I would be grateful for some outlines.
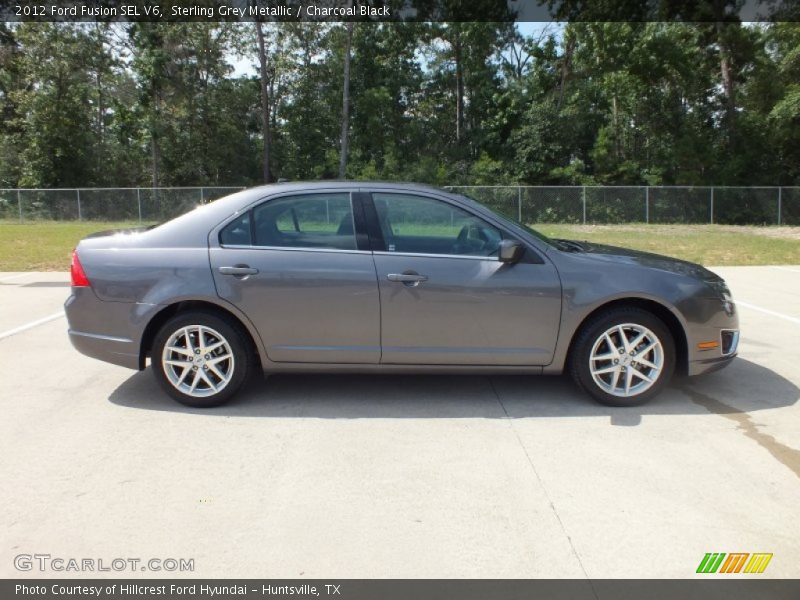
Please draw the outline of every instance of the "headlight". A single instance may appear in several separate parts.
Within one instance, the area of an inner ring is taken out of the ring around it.
[[[722,304],[724,310],[728,316],[732,316],[735,310],[735,306],[733,300],[729,296],[723,300]]]
[[[716,294],[722,301],[723,308],[728,315],[732,315],[735,309],[732,295],[730,290],[724,280],[706,280],[705,282],[709,287],[713,289]]]
[[[705,283],[715,291],[717,295],[727,301],[732,301],[732,295],[729,288],[724,280],[706,280]]]

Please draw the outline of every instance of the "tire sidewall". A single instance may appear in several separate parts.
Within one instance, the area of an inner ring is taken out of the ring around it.
[[[641,405],[660,393],[668,384],[674,372],[676,359],[675,344],[672,335],[666,325],[658,317],[644,310],[632,308],[628,309],[622,308],[600,315],[589,323],[579,335],[571,357],[571,370],[573,377],[581,388],[602,404],[619,407],[634,406]],[[664,356],[664,364],[657,380],[650,388],[638,395],[631,397],[619,397],[608,393],[596,384],[590,370],[590,357],[593,346],[599,337],[613,326],[626,323],[636,324],[647,328],[659,338]]]
[[[174,399],[187,406],[198,408],[214,407],[225,403],[235,395],[247,378],[250,370],[249,353],[245,337],[239,328],[228,320],[207,312],[194,311],[177,315],[166,322],[155,336],[151,353],[151,365],[155,378],[166,392]],[[178,329],[195,325],[199,325],[213,329],[223,336],[228,343],[234,358],[234,371],[230,381],[221,391],[213,395],[204,397],[195,397],[185,394],[173,386],[166,375],[162,361],[163,350],[167,342]]]

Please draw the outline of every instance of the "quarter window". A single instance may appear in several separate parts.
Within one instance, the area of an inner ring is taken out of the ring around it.
[[[246,212],[226,226],[222,231],[220,235],[220,244],[230,246],[247,246],[252,245],[250,223],[250,213]]]
[[[374,193],[373,198],[387,251],[393,252],[476,256],[497,256],[500,242],[503,238],[500,230],[481,219],[458,207],[436,199],[413,195],[386,193]]]
[[[353,250],[357,249],[350,193],[302,195],[280,198],[265,202],[253,210],[254,226],[254,245],[259,246]]]

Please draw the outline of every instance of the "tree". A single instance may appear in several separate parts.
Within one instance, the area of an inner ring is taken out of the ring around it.
[[[86,66],[91,59],[90,46],[86,32],[74,24],[24,23],[17,28],[16,39],[22,50],[18,65],[22,78],[17,89],[11,91],[11,100],[16,105],[18,144],[20,159],[19,181],[23,185],[37,187],[91,185],[95,180],[95,165],[96,139],[93,134],[95,115],[92,106],[92,82]]]
[[[21,130],[21,121],[19,117],[18,106],[14,98],[16,91],[23,87],[20,69],[20,48],[14,31],[5,23],[0,22],[0,186],[7,187],[13,187],[19,179],[21,166],[19,158]]]
[[[346,175],[348,148],[349,118],[350,102],[350,82],[351,50],[354,26],[354,21],[349,21],[346,25],[346,43],[344,53],[343,81],[342,104],[341,133],[341,143],[339,167],[339,178],[344,179]],[[347,5],[352,8],[352,1],[350,0]]]
[[[256,21],[255,26],[258,43],[258,51],[260,71],[261,111],[263,143],[263,155],[262,170],[264,183],[269,183],[271,179],[270,174],[270,159],[271,137],[270,117],[271,111],[269,89],[269,84],[270,80],[266,47],[263,30],[263,26],[260,21]]]
[[[670,15],[705,22],[596,22],[579,20],[524,36],[504,19],[505,2],[452,0],[414,3],[422,16],[434,22],[366,22],[355,25],[319,22],[243,23],[0,23],[0,186],[246,185],[259,181],[348,177],[416,180],[447,185],[508,182],[539,184],[602,183],[610,184],[789,185],[800,182],[800,27],[796,22],[743,24],[731,16],[718,23],[692,13]],[[488,10],[496,4],[498,22],[435,22],[450,11]],[[608,9],[610,5],[571,0],[556,4],[567,13]],[[232,64],[248,57],[256,71],[235,73]],[[685,4],[661,4],[657,10],[689,10]],[[733,5],[734,0],[719,0],[709,11]]]

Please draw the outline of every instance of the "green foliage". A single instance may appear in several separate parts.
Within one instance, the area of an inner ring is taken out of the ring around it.
[[[795,22],[744,25],[732,20],[714,23],[597,23],[584,20],[525,37],[509,23],[359,23],[353,28],[348,178],[414,180],[443,185],[475,184],[800,185],[800,26]],[[263,129],[259,72],[232,68],[236,61],[257,65],[256,33],[251,23],[195,23],[111,24],[30,23],[0,24],[0,187],[183,185],[248,185],[260,182]],[[270,169],[275,180],[335,178],[339,167],[345,27],[342,23],[289,23],[264,23],[268,60],[266,79],[270,112]],[[562,11],[588,10],[582,2],[566,2]],[[441,10],[466,10],[466,3],[454,0]],[[755,213],[744,205],[735,220]],[[690,21],[694,14],[667,14]]]

